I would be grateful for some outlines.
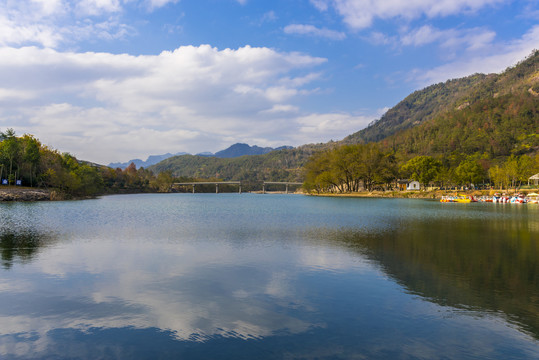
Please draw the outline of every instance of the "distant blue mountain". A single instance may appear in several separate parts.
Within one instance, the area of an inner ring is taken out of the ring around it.
[[[119,168],[124,169],[132,163],[134,163],[137,168],[143,167],[146,168],[150,166],[158,163],[164,160],[173,156],[185,155],[189,153],[183,152],[178,153],[174,154],[169,153],[161,155],[152,155],[148,157],[146,161],[139,159],[133,159],[127,162],[123,163],[110,163],[108,166],[112,168]]]
[[[214,154],[210,152],[204,152],[195,154],[199,156],[223,158],[232,158],[247,155],[260,155],[268,153],[275,150],[290,149],[294,147],[288,146],[282,146],[277,148],[252,146],[242,143],[236,143],[228,148],[220,151]],[[124,169],[132,163],[138,168],[142,167],[147,168],[173,156],[188,155],[188,153],[182,152],[174,154],[169,153],[161,155],[152,155],[148,157],[146,161],[139,159],[134,159],[124,163],[110,163],[108,166],[112,168],[119,168]]]

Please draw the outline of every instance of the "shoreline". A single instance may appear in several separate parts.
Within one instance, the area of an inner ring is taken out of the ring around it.
[[[485,196],[491,196],[497,193],[501,194],[503,193],[508,194],[537,192],[536,189],[505,190],[495,189],[490,190],[442,190],[420,191],[378,191],[366,192],[344,193],[307,193],[307,195],[325,197],[345,197],[368,198],[400,198],[423,199],[440,199],[444,196],[457,194],[468,195],[472,195],[476,197]]]
[[[35,188],[31,188],[7,186],[0,187],[0,202],[24,202],[45,201],[58,200],[56,198],[57,194],[56,192],[43,189]]]
[[[495,193],[506,194],[538,192],[538,189],[504,190],[495,189],[497,190],[466,190],[462,191],[448,190],[414,191],[379,191],[365,192],[343,193],[310,193],[298,191],[288,193],[291,195],[300,195],[324,197],[372,198],[399,198],[422,199],[441,199],[442,196],[453,195],[457,193],[464,195],[472,195],[476,197],[485,196],[491,196]],[[106,193],[88,197],[75,197],[67,196],[56,190],[12,186],[8,187],[0,187],[0,203],[5,202],[25,202],[75,200],[94,199],[98,197],[110,195],[133,194],[138,192],[116,193]],[[287,192],[281,191],[269,191],[265,194],[284,194]],[[258,194],[263,195],[262,191],[249,191],[248,193]]]

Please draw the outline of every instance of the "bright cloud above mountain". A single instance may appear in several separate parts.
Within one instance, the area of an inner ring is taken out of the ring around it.
[[[339,139],[362,128],[413,90],[431,83],[479,71],[500,71],[520,60],[537,47],[539,22],[531,14],[539,12],[539,5],[533,1],[487,0],[416,0],[412,1],[330,0],[279,0],[268,2],[225,0],[219,2],[176,0],[0,0],[0,130],[11,127],[19,133],[32,133],[45,142],[84,159],[106,163],[167,152],[194,152],[220,150],[235,142],[244,142],[261,146],[295,145]]]

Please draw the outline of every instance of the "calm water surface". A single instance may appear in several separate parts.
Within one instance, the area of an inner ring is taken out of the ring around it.
[[[5,359],[353,359],[539,359],[539,205],[447,204],[427,200],[319,198],[290,195],[213,194],[115,195],[87,201],[0,204],[0,358]]]

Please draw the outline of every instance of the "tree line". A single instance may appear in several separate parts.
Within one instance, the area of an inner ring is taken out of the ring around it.
[[[125,169],[114,169],[78,160],[69,153],[61,153],[44,145],[33,136],[28,134],[18,137],[13,129],[8,129],[4,132],[0,132],[0,179],[7,181],[8,185],[15,185],[18,179],[24,186],[55,189],[68,196],[93,196],[98,194],[117,193],[150,192],[162,192],[169,191],[174,179],[170,172],[166,171],[155,175],[150,171],[143,168],[137,169],[133,163]]]
[[[529,177],[539,172],[539,154],[531,155],[525,154],[493,159],[488,154],[474,153],[470,155],[454,152],[447,155],[432,156],[424,155],[409,157],[402,153],[386,149],[379,143],[344,145],[321,151],[311,157],[305,167],[305,191],[314,192],[345,193],[349,192],[381,190],[396,190],[400,179],[416,180],[425,188],[431,186],[443,188],[458,187],[494,187],[500,189],[516,188],[528,183]]]

